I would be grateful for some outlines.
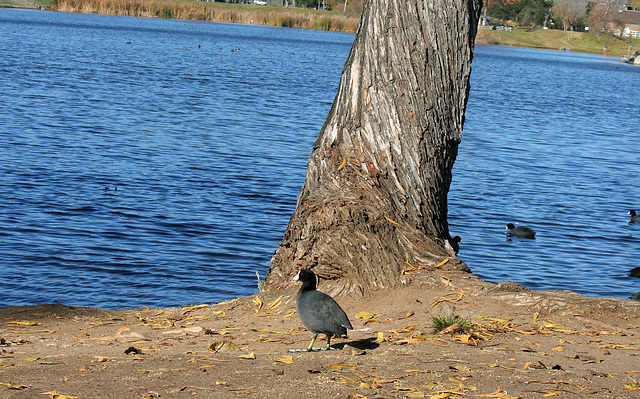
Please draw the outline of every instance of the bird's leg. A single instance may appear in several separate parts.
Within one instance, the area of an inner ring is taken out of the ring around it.
[[[325,350],[329,350],[330,348],[330,342],[332,335],[330,334],[328,334],[326,335],[327,339],[327,345],[325,349]]]
[[[313,345],[319,334],[314,334],[314,335],[307,349],[307,351],[312,351],[313,349]]]

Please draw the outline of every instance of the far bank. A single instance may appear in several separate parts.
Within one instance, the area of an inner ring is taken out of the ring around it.
[[[252,24],[303,29],[332,31],[350,33],[356,32],[360,17],[359,13],[350,13],[276,6],[266,6],[180,0],[39,0],[0,0],[0,7],[29,8],[42,8],[53,11],[75,13],[87,13],[124,16],[190,20],[214,22]],[[476,44],[545,49],[597,54],[615,57],[620,57],[636,50],[635,46],[640,44],[640,39],[619,38],[609,35],[598,35],[586,32],[577,32],[553,30],[515,28],[510,31],[479,29],[476,39]]]

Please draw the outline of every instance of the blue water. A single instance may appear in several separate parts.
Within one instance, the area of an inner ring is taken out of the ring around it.
[[[211,303],[257,292],[256,270],[263,276],[292,213],[313,143],[330,108],[354,35],[266,27],[0,9],[0,298],[0,306],[52,303],[113,308]],[[451,234],[462,236],[460,257],[480,276],[491,281],[512,280],[536,289],[569,289],[589,295],[626,297],[640,290],[640,279],[627,278],[627,270],[639,266],[640,225],[628,225],[627,210],[640,207],[635,128],[640,69],[598,56],[520,49],[478,46],[473,66],[472,87],[463,139],[455,169],[449,204]],[[507,221],[530,226],[538,231],[537,240],[506,240],[504,230]]]
[[[640,92],[640,68],[600,56],[541,50],[477,46],[477,55],[473,62],[472,85],[463,139],[453,173],[453,182],[449,195],[449,218],[451,234],[462,236],[460,257],[468,262],[475,274],[494,282],[512,280],[534,289],[568,289],[592,296],[627,297],[640,290],[640,279],[628,278],[628,270],[640,266],[640,224],[629,225],[628,210],[640,208],[640,159],[638,155],[638,128],[640,124],[637,97]],[[535,240],[507,239],[504,234],[508,221],[532,228],[537,232]]]

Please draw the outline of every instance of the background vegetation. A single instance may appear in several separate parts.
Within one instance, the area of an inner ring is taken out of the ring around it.
[[[621,0],[487,0],[483,13],[491,25],[500,27],[509,26],[509,31],[480,29],[475,43],[482,44],[527,47],[603,54],[613,56],[620,56],[640,46],[640,39],[617,38],[605,27],[615,25],[615,16],[625,3],[640,8],[640,0],[625,1]],[[364,0],[325,0],[332,10],[317,10],[309,7],[317,6],[317,0],[296,0],[296,7],[266,6],[187,0],[0,0],[0,4],[23,4],[27,1],[32,4],[45,5],[49,9],[62,12],[93,13],[128,16],[198,20],[203,21],[255,24],[304,29],[337,31],[355,33],[363,6]],[[293,0],[288,0],[289,4],[293,4]],[[590,26],[589,32],[584,31]]]
[[[615,57],[619,57],[629,52],[630,41],[640,45],[640,39],[628,39],[622,40],[611,35],[598,35],[586,32],[576,32],[557,30],[515,28],[511,31],[479,30],[475,44],[511,46],[558,50],[562,49],[577,52],[601,54]]]
[[[340,11],[323,11],[301,8],[288,8],[273,6],[262,6],[239,4],[230,4],[214,2],[174,0],[54,0],[51,6],[54,11],[84,13],[91,13],[126,16],[149,17],[235,23],[256,24],[304,29],[312,29],[355,33],[359,20],[359,13],[347,13]]]

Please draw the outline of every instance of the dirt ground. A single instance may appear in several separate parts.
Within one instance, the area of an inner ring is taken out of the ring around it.
[[[490,284],[468,273],[418,270],[407,275],[406,287],[392,291],[371,292],[365,297],[336,298],[350,317],[355,330],[348,339],[334,339],[336,350],[313,352],[289,352],[307,347],[312,335],[303,328],[295,312],[296,286],[217,304],[165,309],[104,310],[53,305],[0,308],[0,398],[218,398],[544,398],[640,398],[640,302],[618,299],[585,297],[568,291],[533,292],[513,283]],[[475,327],[469,331],[433,335],[432,317],[457,316],[469,319]]]

